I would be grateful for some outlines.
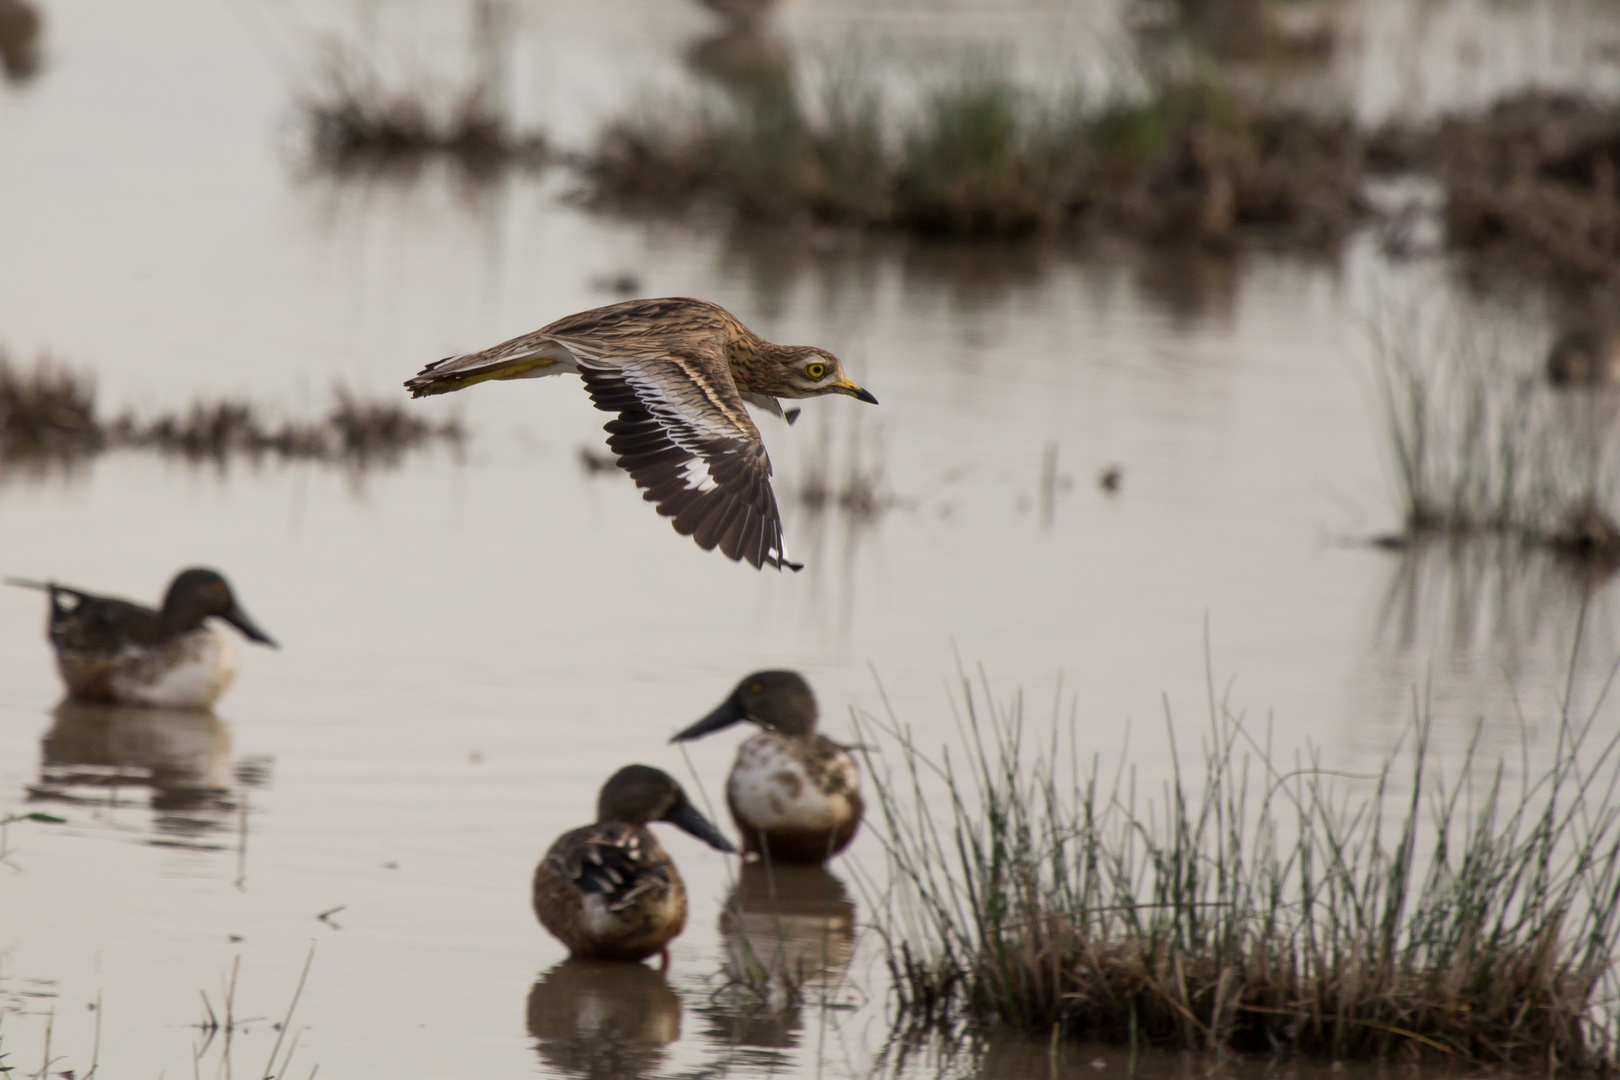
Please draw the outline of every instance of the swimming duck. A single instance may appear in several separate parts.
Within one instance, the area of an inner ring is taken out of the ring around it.
[[[565,833],[554,842],[536,869],[533,882],[533,907],[543,927],[568,947],[573,958],[637,962],[657,953],[668,966],[667,944],[684,930],[687,917],[686,891],[678,870],[646,825],[653,821],[667,821],[724,853],[737,851],[712,823],[692,806],[678,782],[662,771],[646,765],[629,765],[616,772],[600,790],[596,823]]]
[[[160,610],[116,598],[98,596],[54,583],[6,579],[9,584],[46,590],[52,600],[47,629],[69,697],[81,701],[180,709],[208,709],[231,684],[237,668],[237,652],[229,639],[205,624],[210,617],[219,617],[232,624],[250,640],[275,647],[275,642],[255,625],[236,600],[224,577],[211,569],[193,568],[181,571],[169,585]]]
[[[701,720],[674,736],[671,741],[691,740],[747,719],[765,729],[742,744],[727,781],[727,802],[743,839],[745,853],[767,855],[771,860],[820,865],[850,844],[859,826],[863,810],[858,765],[848,749],[816,733],[817,705],[809,685],[797,672],[783,670],[755,672],[742,680],[723,704]]]

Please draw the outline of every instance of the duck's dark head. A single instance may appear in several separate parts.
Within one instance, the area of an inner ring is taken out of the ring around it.
[[[599,795],[597,817],[598,822],[613,822],[641,826],[653,821],[667,821],[722,852],[734,853],[736,849],[709,820],[692,806],[680,784],[662,770],[644,765],[630,765],[622,768],[605,783]]]
[[[724,702],[707,716],[674,736],[671,742],[691,740],[745,720],[786,736],[805,736],[814,732],[818,715],[815,697],[806,680],[797,672],[785,670],[767,670],[753,673],[742,680]]]
[[[180,572],[171,583],[165,595],[162,608],[163,627],[170,633],[183,633],[198,628],[208,617],[220,617],[238,629],[250,640],[276,648],[276,643],[256,625],[239,604],[225,578],[213,569],[191,568]]]

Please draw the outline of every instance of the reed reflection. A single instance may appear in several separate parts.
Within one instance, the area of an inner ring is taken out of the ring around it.
[[[731,96],[738,107],[793,108],[793,59],[791,51],[780,39],[752,24],[732,23],[723,32],[696,42],[686,52],[686,62],[692,73],[709,80]]]
[[[22,0],[0,0],[0,72],[9,83],[23,83],[37,75],[41,66],[41,45],[43,18],[35,5]]]
[[[28,790],[30,799],[116,808],[133,804],[126,796],[149,791],[154,830],[165,838],[154,842],[192,846],[220,846],[196,842],[206,834],[233,827],[238,804],[233,795],[230,731],[218,717],[208,712],[126,707],[65,700],[54,709],[54,723],[42,738],[39,782]],[[239,779],[251,783],[255,768]]]
[[[536,1050],[545,1066],[565,1075],[600,1080],[644,1077],[657,1072],[667,1058],[666,1048],[681,1036],[682,1003],[662,972],[641,964],[569,959],[554,966],[537,979],[527,999],[527,1031],[536,1041]]]
[[[854,953],[856,909],[843,882],[822,866],[771,865],[763,861],[744,864],[720,917],[719,927],[725,951],[723,971],[727,986],[702,1010],[711,1025],[711,1036],[730,1045],[778,1049],[797,1046],[803,1024],[802,1011],[816,989],[825,990],[842,976]]]

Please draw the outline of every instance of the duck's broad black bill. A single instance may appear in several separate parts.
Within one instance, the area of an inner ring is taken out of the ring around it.
[[[672,737],[671,742],[689,741],[725,728],[735,723],[748,719],[746,711],[741,708],[734,697],[727,700],[705,717]]]
[[[718,829],[715,825],[693,807],[690,803],[684,801],[666,816],[665,820],[716,849],[726,853],[736,853],[737,849]]]
[[[230,609],[224,613],[221,617],[241,631],[249,640],[267,645],[273,648],[279,648],[278,644],[256,625],[239,604],[233,604]]]

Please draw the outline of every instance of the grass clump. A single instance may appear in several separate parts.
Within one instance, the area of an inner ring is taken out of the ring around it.
[[[334,403],[325,415],[314,420],[272,419],[250,401],[226,399],[193,402],[187,409],[141,417],[129,411],[109,421],[98,417],[94,380],[83,372],[43,357],[29,370],[0,352],[0,462],[40,469],[56,463],[73,464],[109,449],[146,449],[169,455],[220,463],[238,457],[335,462],[358,468],[395,463],[409,450],[435,442],[460,444],[465,434],[457,420],[433,422],[411,413],[404,405],[361,400],[342,387],[334,388]]]
[[[101,448],[106,437],[95,415],[95,387],[93,379],[81,372],[42,355],[30,369],[14,361],[0,349],[0,460],[45,462],[66,461]]]
[[[1620,746],[1593,735],[1591,722],[1563,722],[1549,766],[1513,780],[1507,767],[1482,764],[1473,745],[1448,783],[1428,763],[1429,724],[1418,722],[1402,769],[1392,756],[1375,778],[1335,778],[1313,762],[1277,764],[1226,710],[1213,708],[1198,780],[1176,769],[1157,797],[1141,797],[1124,765],[1112,780],[1058,741],[1031,748],[1019,700],[998,709],[964,680],[966,764],[927,757],[898,723],[866,720],[901,751],[898,776],[878,756],[873,771],[897,893],[883,925],[903,1018],[928,1026],[967,1017],[1078,1038],[1195,1049],[1306,1053],[1341,1060],[1437,1055],[1502,1065],[1614,1071],[1617,1028],[1610,1001],[1620,895]]]
[[[1374,334],[1382,424],[1391,457],[1406,538],[1498,534],[1559,551],[1600,568],[1620,567],[1620,526],[1616,526],[1614,493],[1620,483],[1620,464],[1612,449],[1618,404],[1608,390],[1554,388],[1537,372],[1517,370],[1499,343],[1471,335],[1434,339],[1416,313],[1397,327],[1380,326]]]
[[[457,421],[434,423],[412,414],[399,404],[361,401],[341,387],[334,389],[334,404],[324,417],[313,420],[272,420],[250,402],[226,399],[194,402],[186,411],[163,414],[144,420],[127,413],[109,426],[109,445],[152,449],[165,454],[220,463],[241,456],[258,459],[269,456],[290,460],[327,461],[359,467],[396,463],[407,450],[438,440],[459,444],[465,435]]]
[[[380,174],[416,167],[431,156],[456,161],[469,175],[487,176],[509,165],[539,166],[547,160],[547,143],[542,133],[514,131],[504,112],[495,103],[495,96],[484,84],[453,91],[424,78],[392,87],[369,60],[354,52],[333,47],[320,76],[297,97],[315,165],[340,175]]]
[[[1456,246],[1509,260],[1579,284],[1620,277],[1620,194],[1616,171],[1620,164],[1620,106],[1573,95],[1531,91],[1505,99],[1482,113],[1448,118],[1429,137],[1407,137],[1406,145],[1426,147],[1419,155],[1440,175],[1445,187],[1444,219],[1449,241]]]
[[[910,118],[896,119],[875,92],[837,86],[819,111],[808,109],[792,91],[705,108],[675,124],[665,115],[613,125],[595,152],[590,173],[597,201],[674,208],[716,201],[743,217],[897,229],[921,235],[980,238],[1022,236],[1093,222],[1158,237],[1224,242],[1257,225],[1313,241],[1340,236],[1366,209],[1359,193],[1361,141],[1348,123],[1319,121],[1301,113],[1264,111],[1233,93],[1206,86],[1160,87],[1145,101],[1090,111],[1077,99],[1047,100],[995,75],[970,72],[936,89]]]

